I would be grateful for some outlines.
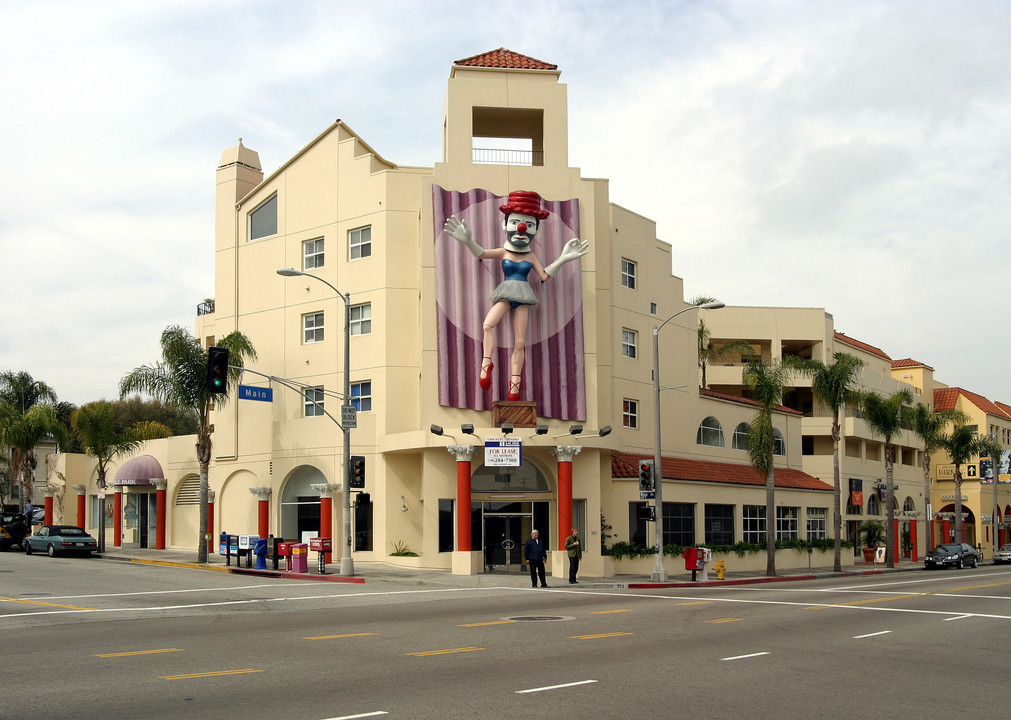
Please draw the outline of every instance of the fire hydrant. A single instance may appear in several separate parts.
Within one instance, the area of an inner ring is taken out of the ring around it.
[[[719,580],[723,580],[725,574],[726,568],[723,560],[718,560],[715,566],[716,573]]]

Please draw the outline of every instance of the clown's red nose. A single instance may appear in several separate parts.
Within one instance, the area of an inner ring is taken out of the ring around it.
[[[525,234],[527,229],[527,227],[525,223],[522,222],[518,224],[517,228],[517,232],[520,234]]]

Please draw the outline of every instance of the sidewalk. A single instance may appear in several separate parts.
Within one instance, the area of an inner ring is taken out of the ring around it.
[[[496,572],[473,575],[455,575],[446,570],[406,568],[381,562],[354,561],[354,577],[346,577],[339,574],[339,562],[327,565],[325,575],[318,574],[315,553],[310,554],[307,573],[285,572],[283,559],[279,564],[280,570],[274,571],[271,559],[267,560],[267,570],[247,569],[245,559],[231,558],[228,566],[224,556],[209,552],[207,564],[197,564],[196,550],[157,550],[142,548],[123,548],[107,547],[105,552],[95,558],[258,576],[271,578],[350,583],[383,582],[458,588],[505,587],[528,588],[530,584],[529,574]],[[580,577],[578,587],[609,588],[715,587],[733,585],[809,580],[823,578],[872,575],[923,569],[922,563],[913,563],[905,559],[890,569],[885,566],[859,562],[852,566],[844,565],[841,573],[833,572],[831,567],[800,568],[777,570],[777,577],[768,577],[759,572],[727,572],[724,580],[718,580],[714,571],[710,570],[707,583],[702,581],[702,572],[697,572],[698,582],[692,582],[690,573],[682,569],[672,557],[668,566],[668,581],[663,583],[653,582],[649,575],[619,575],[607,578]],[[571,587],[565,578],[549,578],[550,587]]]

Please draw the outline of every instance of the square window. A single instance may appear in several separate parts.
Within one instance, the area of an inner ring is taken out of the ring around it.
[[[637,266],[635,262],[622,258],[621,261],[621,285],[630,289],[636,289],[636,274]]]
[[[254,240],[265,237],[277,234],[277,196],[276,194],[260,205],[249,214],[249,234],[250,240]]]
[[[624,427],[634,429],[638,429],[638,401],[630,399],[623,399],[623,405],[622,422]]]
[[[358,335],[362,335],[371,333],[371,304],[367,303],[350,307],[350,334],[353,336]]]
[[[776,507],[776,513],[777,535],[777,540],[786,540],[799,539],[799,507]]]
[[[310,240],[303,243],[303,270],[309,270],[319,268],[324,266],[324,238],[317,238],[319,239]]]
[[[650,302],[649,307],[650,305],[650,314],[654,316],[656,316],[659,312],[658,308],[658,304],[655,302]]]
[[[372,410],[372,400],[371,381],[362,381],[364,382],[352,383],[351,388],[351,402],[357,412],[367,412]]]
[[[743,535],[743,541],[745,542],[761,544],[766,542],[766,510],[765,506],[759,505],[744,505],[742,509]]]
[[[349,231],[349,258],[352,260],[364,258],[371,256],[371,225],[365,227],[356,229]]]
[[[304,416],[309,417],[320,416],[324,415],[324,387],[313,387],[311,388],[305,388],[303,392],[304,396]]]
[[[305,344],[320,342],[324,340],[324,313],[310,313],[303,316],[303,336]]]
[[[622,355],[629,358],[635,359],[637,356],[637,334],[635,331],[627,329],[622,329]]]

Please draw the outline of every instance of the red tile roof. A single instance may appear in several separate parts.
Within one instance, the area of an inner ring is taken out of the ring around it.
[[[892,361],[892,368],[911,367],[923,367],[933,371],[934,368],[923,363],[909,358]]]
[[[761,403],[749,398],[724,393],[711,390],[707,388],[699,388],[699,395],[705,397],[710,397],[753,406],[760,407]],[[779,412],[800,416],[804,416],[802,412],[781,405],[777,405],[772,408]]]
[[[750,465],[717,462],[675,457],[663,457],[662,462],[662,476],[667,479],[685,480],[736,485],[765,486],[766,479],[758,474]],[[774,473],[774,480],[776,488],[821,491],[833,491],[833,486],[803,472],[787,468],[775,468]],[[612,455],[612,478],[638,478],[638,466],[640,460],[653,457],[639,454],[616,453]]]
[[[936,412],[955,408],[959,395],[963,396],[975,406],[986,413],[1011,418],[1009,412],[981,395],[956,387],[934,389],[934,405]]]
[[[553,64],[549,64],[504,48],[487,52],[457,61],[453,64],[460,66],[510,69],[543,70],[556,70],[558,66]]]
[[[891,357],[879,348],[851,338],[840,332],[834,331],[834,339],[838,341],[849,345],[853,347],[878,356],[886,360],[891,361]]]

